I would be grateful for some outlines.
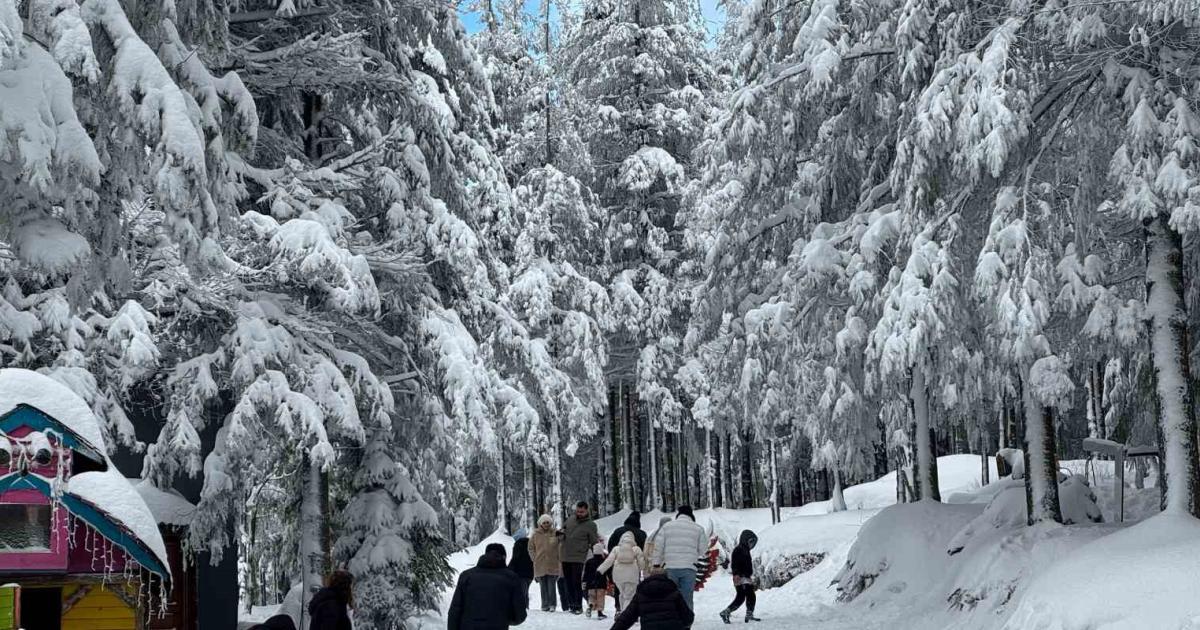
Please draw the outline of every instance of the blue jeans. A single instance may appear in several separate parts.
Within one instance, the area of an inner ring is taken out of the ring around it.
[[[683,569],[672,569],[668,568],[666,572],[667,576],[679,589],[689,608],[694,610],[693,599],[694,588],[696,580],[696,570],[691,568]]]

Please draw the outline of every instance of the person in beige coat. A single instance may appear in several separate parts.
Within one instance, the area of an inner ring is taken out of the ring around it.
[[[530,537],[529,549],[534,565],[534,578],[539,583],[542,611],[553,612],[557,606],[557,592],[558,582],[561,575],[560,543],[553,526],[552,517],[544,514],[538,518],[538,526]]]
[[[666,573],[662,566],[653,566],[650,560],[653,556],[656,547],[659,534],[663,526],[672,521],[671,516],[664,516],[660,519],[658,528],[647,540],[644,550],[644,555],[645,571],[648,575],[653,574]]]

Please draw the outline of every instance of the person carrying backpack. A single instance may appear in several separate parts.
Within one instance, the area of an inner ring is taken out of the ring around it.
[[[628,630],[639,621],[641,630],[687,630],[694,621],[694,613],[683,597],[675,583],[664,574],[653,574],[638,585],[636,592],[621,614],[617,616],[611,630]]]
[[[624,609],[632,598],[641,579],[641,575],[645,562],[644,554],[641,548],[637,545],[635,532],[628,531],[622,535],[619,543],[598,570],[602,573],[612,570],[612,580],[616,587],[618,598],[618,609]]]
[[[591,617],[592,611],[596,612],[597,619],[605,620],[604,608],[608,585],[608,579],[604,571],[599,569],[606,560],[606,550],[603,542],[597,542],[592,549],[592,555],[585,564],[583,576],[583,584],[587,591],[588,607],[586,616]]]
[[[753,615],[756,603],[751,552],[757,542],[757,536],[750,530],[744,530],[739,537],[739,543],[731,553],[731,567],[736,593],[734,601],[724,610],[719,615],[726,625],[731,623],[731,616],[742,604],[746,603],[746,622],[757,621],[762,621]]]

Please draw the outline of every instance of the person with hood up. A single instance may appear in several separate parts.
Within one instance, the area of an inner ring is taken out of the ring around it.
[[[735,600],[724,610],[719,615],[726,625],[731,623],[731,616],[742,604],[746,604],[745,622],[762,621],[754,616],[756,600],[751,553],[757,542],[757,536],[750,530],[744,530],[739,537],[739,543],[734,549],[731,555],[731,570],[736,592]]]
[[[557,606],[557,590],[561,575],[560,543],[553,527],[553,519],[549,514],[542,514],[538,520],[538,525],[529,540],[528,547],[533,563],[533,577],[538,581],[541,600],[541,609],[545,612],[553,612]]]
[[[513,554],[508,566],[523,582],[527,594],[534,577],[534,564],[529,552],[529,541],[527,530],[522,527],[514,536]]]
[[[605,571],[600,569],[606,560],[607,551],[603,543],[598,541],[592,549],[592,555],[585,564],[583,578],[584,585],[587,590],[588,602],[587,616],[591,617],[592,611],[596,612],[597,619],[605,620],[604,607],[607,595],[608,581]]]
[[[687,505],[679,506],[676,518],[660,528],[656,535],[656,542],[652,564],[664,566],[668,577],[675,583],[689,608],[693,608],[693,593],[697,577],[696,562],[709,550],[709,537],[704,528],[697,524],[691,507]]]
[[[618,610],[622,610],[633,596],[641,579],[641,575],[645,562],[644,553],[636,541],[635,532],[628,531],[623,534],[618,545],[598,569],[602,573],[612,570],[612,580],[616,587],[614,594],[618,601]]]
[[[523,581],[512,571],[506,567],[506,552],[502,545],[493,542],[487,546],[476,567],[467,570],[460,574],[447,616],[448,630],[505,630],[511,626],[519,625],[526,620],[528,591]]]
[[[353,605],[352,589],[353,577],[348,571],[339,570],[332,573],[326,580],[326,586],[314,594],[308,606],[309,620],[308,630],[352,630],[352,626],[349,616],[349,610]]]
[[[639,549],[644,549],[647,541],[647,533],[641,529],[641,513],[635,510],[625,519],[622,526],[613,531],[608,540],[608,549],[610,553],[616,548],[626,533],[634,534],[636,544]],[[614,590],[613,595],[617,602],[616,611],[619,613],[625,600],[620,597],[620,584],[614,578]]]
[[[663,573],[649,576],[636,587],[636,593],[620,615],[618,615],[611,630],[628,630],[640,620],[641,630],[687,630],[694,621],[694,613],[679,591],[677,585]]]
[[[575,514],[565,522],[559,533],[561,549],[562,570],[563,578],[566,582],[566,600],[562,604],[562,608],[576,614],[583,614],[583,570],[592,549],[600,540],[596,523],[590,518],[590,509],[587,502],[579,502],[576,506]]]

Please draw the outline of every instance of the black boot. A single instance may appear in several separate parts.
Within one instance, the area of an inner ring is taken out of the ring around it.
[[[762,621],[762,620],[754,616],[753,611],[748,609],[746,613],[745,622],[748,623],[756,621]]]
[[[720,617],[725,624],[731,624],[731,612],[728,608],[719,613]]]

